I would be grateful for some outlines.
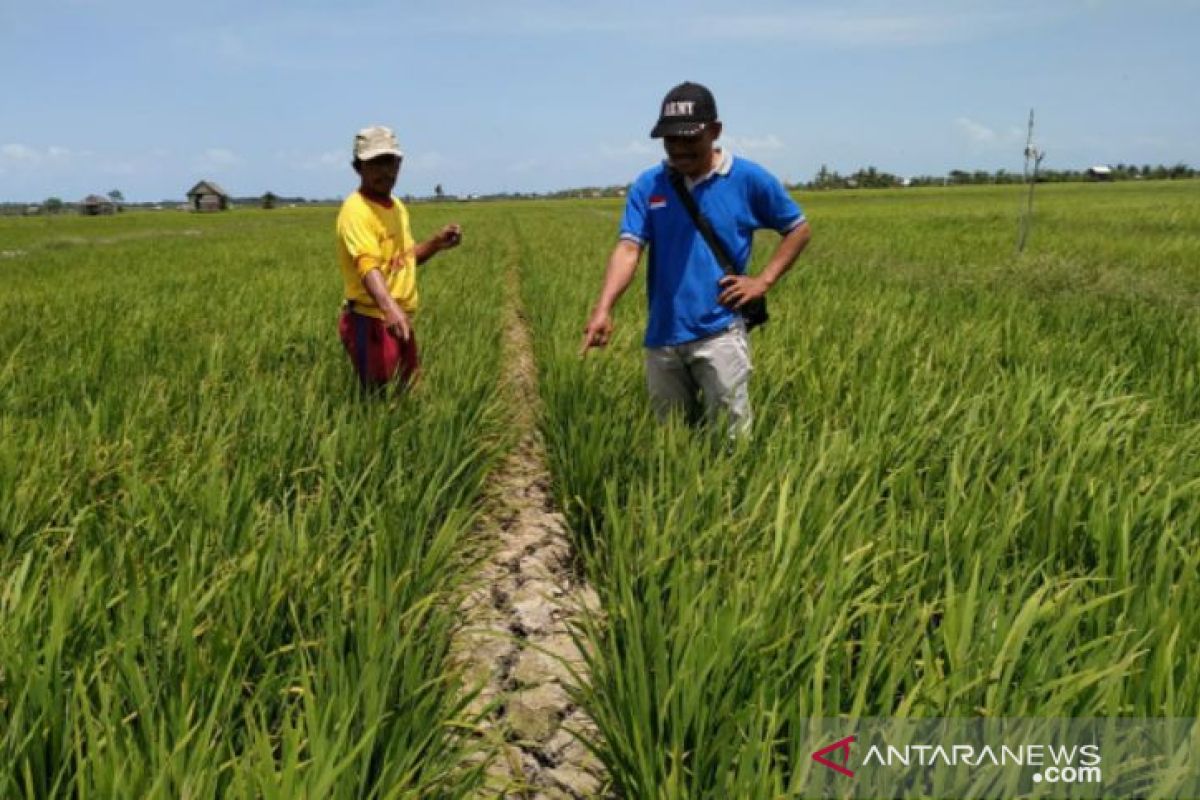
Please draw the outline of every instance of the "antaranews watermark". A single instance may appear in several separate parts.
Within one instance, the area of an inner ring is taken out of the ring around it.
[[[811,720],[811,760],[805,782],[804,796],[903,798],[924,796],[1007,799],[1016,796],[1089,798],[1200,797],[1200,736],[1195,719],[1050,719],[1028,718],[976,719],[874,719],[854,720]]]

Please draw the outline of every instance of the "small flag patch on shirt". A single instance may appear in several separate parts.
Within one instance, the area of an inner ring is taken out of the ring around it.
[[[666,197],[661,195],[654,195],[649,198],[649,209],[661,209],[666,207],[667,203]]]

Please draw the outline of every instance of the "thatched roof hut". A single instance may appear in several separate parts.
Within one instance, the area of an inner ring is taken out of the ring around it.
[[[194,211],[213,211],[226,210],[229,206],[230,197],[224,190],[212,181],[202,180],[193,187],[187,194],[189,206]]]
[[[79,205],[81,213],[85,215],[104,215],[116,213],[116,205],[110,198],[99,195],[93,194],[83,199]]]

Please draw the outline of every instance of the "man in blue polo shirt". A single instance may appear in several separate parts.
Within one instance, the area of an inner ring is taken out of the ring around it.
[[[724,415],[732,436],[749,432],[752,418],[747,385],[752,368],[747,331],[737,309],[765,294],[793,264],[812,236],[804,214],[779,181],[761,167],[716,145],[722,129],[712,93],[700,84],[684,82],[667,93],[651,137],[663,139],[667,160],[641,174],[629,190],[619,239],[609,259],[601,292],[584,332],[581,352],[608,344],[613,329],[612,310],[633,279],[643,249],[649,247],[647,280],[649,317],[645,338],[647,386],[653,410],[660,420],[677,411],[693,422],[703,419],[712,422]],[[733,261],[738,275],[727,275],[672,186],[669,171],[676,169]],[[754,232],[767,227],[782,235],[768,263],[757,276],[746,275]]]

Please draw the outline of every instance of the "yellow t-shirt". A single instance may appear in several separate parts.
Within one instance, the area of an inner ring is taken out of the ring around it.
[[[382,313],[365,288],[363,278],[373,269],[380,269],[390,294],[405,312],[415,312],[418,306],[415,247],[410,228],[407,210],[399,200],[392,198],[392,207],[388,208],[371,201],[357,191],[346,198],[340,210],[336,223],[338,257],[344,282],[346,299],[352,302],[357,312],[381,319]]]

